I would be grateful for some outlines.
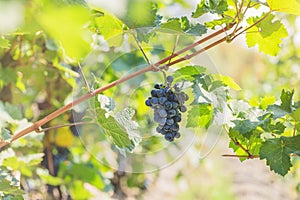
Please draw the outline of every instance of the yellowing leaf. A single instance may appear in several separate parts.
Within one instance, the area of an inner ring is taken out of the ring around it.
[[[288,36],[288,34],[285,28],[279,20],[273,21],[274,17],[274,15],[269,14],[263,21],[252,27],[247,31],[246,36],[246,41],[249,47],[253,47],[257,45],[258,45],[259,52],[260,51],[266,54],[272,55],[273,56],[277,55],[280,49],[279,45],[283,42],[282,41],[281,39]],[[249,25],[251,25],[257,22],[261,17],[252,17],[247,20],[247,21]]]
[[[267,0],[267,2],[271,10],[274,11],[283,12],[296,15],[300,15],[300,5],[299,1],[295,0],[284,0],[286,1],[280,0]]]

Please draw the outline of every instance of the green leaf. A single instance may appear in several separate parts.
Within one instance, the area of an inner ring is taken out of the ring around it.
[[[231,139],[230,144],[229,142],[229,147],[233,149],[237,156],[238,155],[247,155],[247,154],[243,148],[240,147],[242,146],[247,149],[248,151],[251,155],[257,155],[259,154],[260,146],[261,148],[262,139],[261,139],[255,135],[253,135],[249,138],[247,138],[242,135],[237,131],[236,132],[233,128],[229,128],[229,135]],[[233,139],[237,141],[241,146],[237,145],[233,140]],[[246,160],[246,158],[240,158],[241,162],[242,161]]]
[[[281,103],[280,107],[284,110],[288,112],[291,112],[292,110],[292,100],[294,92],[294,90],[290,91],[288,91],[282,90],[281,97],[280,95]]]
[[[18,76],[17,78],[17,74],[16,71],[12,68],[8,66],[6,67],[2,67],[0,63],[0,89],[4,86],[5,86],[10,83],[16,83]]]
[[[294,153],[295,154],[300,155],[300,135],[292,137],[284,137],[268,139],[264,142],[262,144],[260,151],[260,159],[266,159],[267,161],[267,165],[269,165],[271,170],[283,176],[285,176],[288,172],[291,166],[292,166],[290,158],[290,154]]]
[[[0,166],[0,195],[2,192],[6,195],[12,197],[16,197],[16,198],[20,195],[22,195],[26,193],[22,190],[21,190],[19,185],[20,185],[19,181],[11,175],[11,173],[2,166],[4,165]],[[2,197],[1,194],[0,197]]]
[[[9,130],[8,130],[4,128],[1,129],[0,137],[0,141],[10,142],[12,138],[12,136]]]
[[[182,79],[190,81],[194,80],[194,78],[193,76],[203,74],[206,70],[207,69],[202,66],[195,65],[193,66],[189,66],[183,67],[177,70],[173,73],[173,76],[175,80]]]
[[[201,104],[193,105],[191,109],[188,112],[188,116],[187,123],[186,127],[190,127],[194,128],[199,127],[207,127],[210,123],[212,119],[213,115],[213,111],[212,106],[211,104],[206,104],[205,103]]]
[[[228,5],[226,0],[208,0],[210,1],[205,0],[201,0],[201,1],[197,6],[196,11],[192,13],[192,17],[195,18],[197,18],[208,12],[213,13],[221,14],[225,12],[228,8]]]
[[[294,111],[293,112],[291,115],[294,119],[295,121],[299,122],[300,120],[300,108],[298,108]]]
[[[205,26],[201,24],[198,23],[194,25],[191,25],[189,29],[185,31],[188,34],[195,36],[200,36],[206,33],[207,31],[207,30],[206,26]]]
[[[227,24],[232,22],[232,18],[226,17],[222,17],[224,18],[217,19],[207,22],[205,22],[205,26],[208,28],[214,29],[218,26],[221,26],[223,24]]]
[[[267,0],[267,2],[271,10],[274,11],[283,12],[296,15],[300,15],[300,5],[299,0],[297,3],[297,0],[290,0],[286,1],[278,0]]]
[[[288,114],[288,112],[287,112],[280,107],[281,106],[275,105],[271,105],[269,106],[268,106],[267,110],[271,112],[272,112],[274,120],[275,119],[276,119],[284,116]]]
[[[235,90],[241,90],[241,89],[237,83],[235,83],[235,82],[231,77],[222,75],[220,74],[212,74],[210,75],[214,80],[219,81],[220,81],[225,85]]]
[[[37,19],[41,25],[51,37],[59,41],[68,56],[74,59],[78,60],[86,56],[90,51],[91,36],[85,28],[84,30],[84,25],[88,22],[90,18],[90,14],[87,8],[82,6],[74,6],[76,5],[68,6],[55,7],[50,4],[46,4],[46,9],[42,13]]]
[[[285,128],[286,128],[283,123],[279,122],[275,123],[277,124],[267,123],[262,126],[262,127],[265,131],[275,134],[279,134],[277,135],[284,133]]]
[[[212,103],[212,100],[209,95],[206,91],[202,89],[201,84],[197,83],[199,84],[195,84],[192,86],[193,90],[194,98],[194,102],[191,104],[204,103],[202,102],[207,103]]]
[[[161,24],[159,28],[160,29],[162,29],[162,31],[172,30],[175,31],[182,32],[195,36],[200,36],[206,33],[207,32],[207,28],[203,25],[198,23],[196,24],[190,24],[189,19],[188,21],[187,17],[181,17],[180,19],[178,18],[172,18],[170,19],[166,22]],[[164,30],[165,29],[167,30]]]
[[[21,120],[23,117],[21,110],[19,107],[8,103],[7,101],[5,104],[5,109],[13,119]]]
[[[133,0],[129,0],[127,3],[128,7],[127,8],[127,14],[124,19],[124,22],[131,28],[151,27],[152,27],[156,21],[157,6],[154,2],[150,1]]]
[[[92,185],[93,185],[99,189],[103,189],[105,185],[104,181],[101,176],[99,169],[95,167],[92,165],[84,163],[76,164],[78,163],[72,163],[68,169],[67,172],[68,175],[71,175],[71,177],[75,177],[75,178],[80,180],[91,184]]]
[[[288,36],[288,34],[285,28],[281,22],[279,20],[273,21],[274,17],[274,15],[269,14],[263,21],[252,27],[247,31],[246,36],[246,41],[248,45],[248,47],[253,47],[257,45],[258,45],[259,52],[260,51],[266,54],[272,55],[273,56],[277,55],[280,49],[279,45],[283,42],[282,41],[281,39]],[[262,17],[267,14],[264,14],[260,17],[252,17],[248,19],[247,20],[248,24],[251,25],[255,23]]]
[[[163,23],[160,25],[160,29],[164,29],[173,30],[175,31],[182,32],[181,25],[181,24],[178,18],[174,18],[176,19],[169,19],[167,22]]]
[[[0,36],[0,48],[9,48],[10,47],[10,43],[9,40],[5,39],[5,37],[4,36]]]
[[[256,128],[262,124],[262,122],[260,121],[251,121],[248,119],[244,119],[246,120],[234,120],[232,121],[235,125],[233,129],[238,132],[242,135],[247,138],[251,138],[250,137],[253,133],[253,132]]]
[[[121,45],[123,40],[123,36],[122,34],[127,27],[123,22],[113,15],[107,12],[103,12],[103,15],[98,17],[95,17],[93,20],[93,25],[95,29],[96,27],[97,32],[99,32],[104,38],[104,39],[108,42],[109,46],[119,46]]]
[[[128,133],[127,133],[125,128],[119,124],[117,120],[112,116],[110,114],[107,118],[106,115],[105,117],[106,111],[98,107],[97,106],[96,111],[97,119],[99,123],[100,126],[104,129],[105,133],[114,144],[120,148],[124,148],[133,149],[134,145],[134,144],[130,139]]]

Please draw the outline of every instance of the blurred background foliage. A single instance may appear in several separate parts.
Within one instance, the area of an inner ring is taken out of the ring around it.
[[[300,159],[294,158],[296,164],[291,173],[283,179],[272,173],[258,159],[240,163],[237,159],[223,158],[219,155],[230,151],[225,138],[218,128],[206,132],[202,130],[184,130],[185,136],[176,144],[168,144],[155,134],[152,114],[143,103],[154,83],[164,81],[161,73],[149,72],[102,93],[114,99],[117,112],[130,105],[135,111],[134,120],[139,123],[138,132],[143,138],[137,151],[138,156],[132,158],[131,165],[136,172],[153,171],[149,173],[123,173],[124,164],[118,159],[119,151],[105,139],[98,126],[93,125],[75,126],[47,131],[43,134],[33,133],[13,143],[10,148],[0,152],[0,195],[2,199],[30,199],[98,199],[127,199],[222,199],[270,199],[297,199],[300,195],[299,177],[300,173]],[[0,129],[17,132],[83,94],[87,92],[78,67],[78,62],[82,63],[84,73],[90,85],[95,89],[141,68],[146,67],[147,63],[132,34],[136,34],[151,63],[171,54],[176,40],[176,35],[169,31],[151,31],[159,20],[166,20],[171,17],[189,16],[196,9],[197,1],[169,0],[156,0],[154,5],[151,1],[129,0],[125,1],[63,0],[48,1],[44,0],[0,1]],[[295,88],[296,99],[299,99],[300,83],[300,44],[300,17],[281,14],[276,16],[283,21],[289,33],[283,44],[279,55],[275,57],[264,56],[253,49],[247,49],[243,37],[232,44],[223,44],[196,58],[192,59],[190,63],[206,66],[211,71],[231,76],[243,90],[232,93],[235,97],[247,99],[255,106],[263,96],[275,96],[277,100],[282,89]],[[93,104],[92,100],[76,107],[71,111],[48,123],[45,127],[75,122],[81,120],[87,107]],[[181,39],[175,48],[179,49],[193,42],[194,36],[181,32]],[[154,170],[169,163],[174,164],[159,171]],[[198,22],[214,16],[209,16],[194,21]],[[185,62],[176,66],[177,68],[189,63]],[[134,27],[136,32],[130,32]]]

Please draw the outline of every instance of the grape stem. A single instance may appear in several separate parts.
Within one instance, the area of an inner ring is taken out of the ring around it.
[[[211,44],[191,54],[189,54],[183,57],[161,66],[165,63],[171,59],[176,57],[184,53],[205,42],[231,29],[237,23],[230,23],[225,27],[217,31],[216,31],[192,44],[170,55],[154,64],[151,64],[144,68],[112,82],[106,85],[86,94],[82,96],[70,103],[60,108],[26,128],[15,134],[14,134],[9,142],[5,141],[0,141],[0,151],[7,147],[11,143],[16,140],[32,132],[39,132],[39,131],[43,125],[50,121],[69,110],[76,105],[80,104],[80,103],[85,101],[104,91],[116,86],[133,78],[143,74],[150,71],[160,71],[168,67],[183,61],[188,60],[193,57],[225,41],[228,41],[228,35]],[[231,40],[235,38],[235,30],[230,34]],[[242,28],[238,28],[239,30]]]

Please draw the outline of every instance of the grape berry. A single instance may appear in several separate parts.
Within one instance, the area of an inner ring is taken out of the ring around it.
[[[154,88],[151,92],[151,97],[148,98],[145,103],[148,106],[154,109],[154,121],[159,124],[155,131],[164,135],[166,140],[171,142],[175,138],[179,138],[180,136],[178,123],[181,121],[181,112],[186,112],[187,108],[183,103],[189,99],[188,95],[181,91],[181,90],[176,83],[172,88],[173,77],[169,75],[166,79],[167,83],[167,87],[161,84],[154,84]]]

